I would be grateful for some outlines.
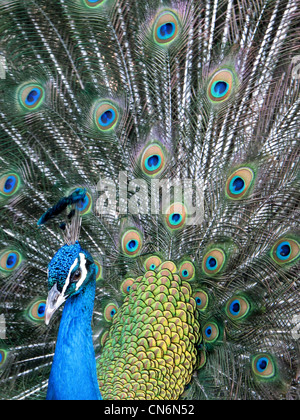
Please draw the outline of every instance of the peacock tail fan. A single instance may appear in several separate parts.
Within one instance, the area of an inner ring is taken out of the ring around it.
[[[61,316],[55,315],[49,326],[45,325],[48,265],[59,249],[75,245],[86,251],[96,279],[96,293],[92,324],[98,382],[103,399],[300,399],[299,359],[300,317],[299,271],[300,251],[299,203],[300,180],[299,115],[299,35],[300,17],[298,0],[213,1],[185,0],[72,0],[1,0],[0,10],[0,399],[45,399]]]

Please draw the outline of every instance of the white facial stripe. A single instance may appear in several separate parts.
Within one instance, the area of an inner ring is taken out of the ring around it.
[[[68,276],[65,283],[64,287],[62,291],[62,295],[63,297],[69,285],[70,281],[70,279],[72,272],[74,269],[78,264],[78,257],[74,262],[69,271]]]
[[[79,254],[80,260],[80,265],[81,271],[82,273],[81,278],[78,282],[76,286],[76,290],[77,292],[85,280],[87,276],[86,261],[85,255],[81,253]]]

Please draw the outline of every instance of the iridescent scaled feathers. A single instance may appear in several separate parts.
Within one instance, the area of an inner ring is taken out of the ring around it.
[[[154,271],[149,271],[142,277],[125,281],[124,285],[130,284],[130,289],[122,307],[118,308],[113,304],[109,304],[105,309],[105,317],[107,321],[113,321],[113,325],[103,344],[104,346],[98,365],[99,385],[103,397],[109,399],[177,399],[183,392],[184,388],[190,381],[192,372],[197,362],[197,354],[195,345],[201,339],[200,328],[197,318],[195,301],[191,295],[191,286],[162,266]]]

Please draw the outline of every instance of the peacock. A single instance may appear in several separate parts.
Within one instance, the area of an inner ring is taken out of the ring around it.
[[[300,297],[299,290],[300,232],[299,221],[300,183],[299,170],[300,78],[299,74],[300,0],[2,0],[0,6],[0,396],[1,400],[265,400],[297,400],[300,396]]]

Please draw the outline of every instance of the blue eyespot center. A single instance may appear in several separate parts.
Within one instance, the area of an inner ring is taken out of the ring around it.
[[[230,184],[230,190],[232,194],[240,194],[244,191],[246,187],[246,183],[245,182],[241,177],[237,176],[233,178]]]
[[[283,260],[288,260],[292,252],[292,250],[291,246],[289,242],[283,242],[278,246],[276,254],[277,254],[278,259]]]
[[[102,114],[99,119],[99,124],[104,127],[106,127],[112,124],[116,117],[116,114],[114,110],[113,109],[109,109]]]
[[[152,271],[156,269],[156,265],[154,264],[153,263],[150,267],[151,272]]]
[[[158,30],[158,38],[162,40],[167,40],[174,36],[176,30],[176,26],[175,23],[171,22],[167,22],[159,27]]]
[[[180,214],[176,213],[175,213],[170,216],[170,221],[172,225],[176,225],[175,226],[180,224],[182,220],[182,216]]]
[[[206,266],[208,270],[212,270],[212,271],[216,269],[218,265],[216,258],[212,257],[210,257],[207,259]]]
[[[29,94],[28,94],[26,99],[25,102],[26,105],[31,106],[35,104],[39,99],[41,96],[41,91],[39,89],[35,88],[31,90]]]
[[[188,277],[189,274],[188,270],[183,270],[182,275],[184,277]]]
[[[10,253],[7,259],[6,264],[7,269],[11,269],[12,268],[16,265],[17,259],[17,255],[15,253],[11,253],[11,255]]]
[[[137,240],[132,240],[128,242],[127,246],[127,250],[131,252],[133,252],[137,250],[139,244]]]
[[[9,176],[6,181],[4,187],[4,192],[7,193],[11,193],[15,187],[17,181],[15,177],[13,176]]]
[[[237,300],[236,300],[232,302],[230,306],[230,310],[231,314],[235,316],[239,314],[241,309],[240,302]]]
[[[155,171],[156,170],[160,167],[161,163],[161,157],[158,155],[153,155],[148,158],[147,158],[146,162],[146,166],[147,170],[151,171]]]
[[[86,195],[84,199],[79,201],[77,204],[77,209],[81,211],[84,211],[87,207],[89,203],[88,195],[87,197]]]
[[[205,329],[205,333],[206,337],[210,338],[212,334],[212,328],[209,326]]]
[[[212,88],[212,95],[217,98],[221,98],[227,94],[229,89],[229,85],[227,82],[223,81],[217,81],[213,83]]]
[[[3,361],[3,356],[1,352],[0,353],[0,366]]]
[[[198,297],[195,299],[197,306],[201,306],[202,302],[201,298],[199,297]]]
[[[126,292],[130,292],[131,288],[131,286],[128,286],[126,290],[128,291]]]
[[[116,311],[114,308],[110,313],[110,314],[112,318],[116,315]]]
[[[267,368],[269,364],[269,360],[267,358],[263,357],[258,360],[256,364],[256,369],[257,367],[258,372],[263,373]]]
[[[38,308],[37,313],[40,318],[44,317],[45,313],[46,306],[45,303],[41,303]]]

